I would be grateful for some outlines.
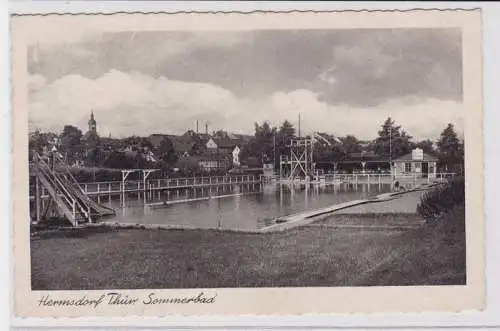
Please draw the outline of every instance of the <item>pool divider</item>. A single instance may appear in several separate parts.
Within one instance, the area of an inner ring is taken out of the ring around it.
[[[157,202],[154,202],[145,204],[145,206],[151,207],[160,206],[166,206],[168,205],[184,203],[200,201],[207,201],[213,199],[219,199],[231,197],[235,197],[239,196],[256,194],[263,193],[261,192],[241,192],[243,193],[228,194],[224,195],[212,196],[193,198],[185,199],[173,200],[169,200]]]

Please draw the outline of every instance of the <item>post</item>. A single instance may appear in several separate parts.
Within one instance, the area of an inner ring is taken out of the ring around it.
[[[35,195],[36,211],[36,219],[37,223],[41,221],[40,204],[40,182],[38,176],[36,176],[36,185],[35,189],[36,189]]]

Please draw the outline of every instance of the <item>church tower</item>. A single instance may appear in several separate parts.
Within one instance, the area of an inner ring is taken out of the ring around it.
[[[88,122],[89,130],[89,132],[97,133],[96,124],[96,122],[94,118],[94,114],[92,110],[90,118]]]

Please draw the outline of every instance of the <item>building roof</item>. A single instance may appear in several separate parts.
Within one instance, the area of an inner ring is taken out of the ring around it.
[[[241,146],[242,142],[240,139],[220,139],[215,141],[218,147],[220,148],[229,149],[233,149],[237,146]]]
[[[175,151],[181,153],[190,152],[194,145],[194,143],[191,137],[185,135],[181,136],[172,135],[164,134],[152,134],[149,138],[149,140],[154,147],[159,147],[164,138],[170,140]]]
[[[360,160],[365,161],[381,161],[387,159],[387,163],[389,158],[388,157],[386,158],[371,151],[366,152],[354,153],[349,153],[346,159],[350,161]]]
[[[231,134],[231,137],[233,137],[238,140],[239,140],[243,143],[247,143],[256,137],[252,135],[238,134]]]
[[[175,140],[171,140],[172,142],[173,148],[175,152],[180,153],[191,152],[192,148],[193,150],[194,142],[190,141]]]
[[[246,160],[245,165],[249,166],[250,167],[262,167],[262,165],[258,158],[256,157],[248,157]]]
[[[181,167],[182,166],[195,166],[199,165],[199,162],[213,161],[217,161],[230,160],[225,155],[214,153],[206,153],[208,154],[196,155],[192,155],[184,157],[179,158],[176,164]]]
[[[437,161],[437,158],[426,153],[423,153],[423,158],[418,160],[413,159],[412,154],[413,153],[409,153],[405,155],[404,155],[393,160],[395,162],[409,162],[414,161],[412,162],[433,161],[433,162]]]

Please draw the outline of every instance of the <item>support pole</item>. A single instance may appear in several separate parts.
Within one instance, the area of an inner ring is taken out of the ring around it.
[[[35,186],[36,191],[35,195],[36,213],[36,221],[38,224],[41,220],[40,205],[41,202],[40,199],[40,181],[37,174],[36,179],[36,188]]]

